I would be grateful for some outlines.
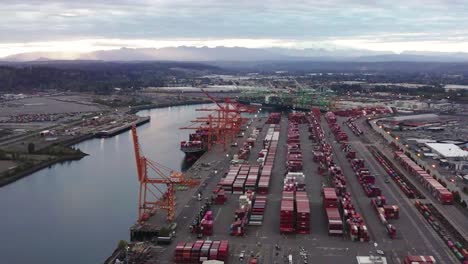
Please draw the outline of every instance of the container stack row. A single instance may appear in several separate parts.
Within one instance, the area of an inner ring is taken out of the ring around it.
[[[448,220],[430,203],[425,203],[420,201],[416,201],[415,205],[418,210],[438,235],[444,241],[451,251],[457,258],[460,262],[464,264],[468,263],[468,243],[465,237],[464,237],[452,226],[446,226],[448,225],[443,223]]]
[[[346,122],[347,125],[353,133],[357,136],[359,136],[363,134],[363,131],[358,127],[354,121],[357,118],[355,117],[350,117],[352,118],[348,118]]]
[[[252,202],[254,198],[254,193],[250,191],[248,191],[245,195],[241,195],[239,198],[239,207],[235,212],[234,221],[231,225],[229,231],[230,235],[235,236],[244,236],[246,231],[245,229],[246,227],[249,223],[249,219],[252,206]]]
[[[297,191],[296,194],[296,198],[295,202],[296,208],[296,232],[299,234],[310,234],[310,205],[308,197],[306,192],[304,191]]]
[[[268,129],[263,143],[265,148],[259,153],[259,161],[261,168],[260,176],[257,191],[260,194],[267,194],[269,189],[270,180],[272,173],[274,163],[278,144],[280,130],[280,126],[271,124]]]
[[[201,221],[201,228],[203,236],[209,236],[213,235],[213,226],[214,222],[213,219],[213,215],[212,211],[207,211],[205,215]]]
[[[293,233],[295,230],[295,213],[296,215],[295,206],[295,184],[294,179],[286,177],[284,180],[282,197],[280,211],[280,233]],[[299,129],[298,124],[294,123],[289,120],[288,124],[287,141],[288,146],[287,151],[287,159],[286,164],[288,172],[302,171],[302,154],[300,148],[300,140]],[[294,159],[291,155],[301,155],[300,159]]]
[[[257,165],[231,165],[226,177],[221,180],[220,184],[224,191],[235,194],[242,194],[248,191],[256,191],[259,178],[260,167]]]
[[[290,172],[297,172],[302,171],[302,166],[303,162],[302,153],[300,147],[300,143],[299,124],[290,121],[288,125],[287,146],[287,170]]]
[[[280,210],[280,233],[292,233],[295,231],[294,226],[294,216],[295,212],[294,207],[294,192],[292,191],[283,191],[282,196]]]
[[[389,107],[381,106],[377,106],[373,107],[361,107],[355,108],[336,111],[334,111],[334,114],[338,116],[349,117],[356,117],[370,115],[382,114],[386,114],[391,113],[391,109]]]
[[[405,152],[397,151],[394,154],[395,159],[400,162],[401,165],[427,189],[440,203],[445,204],[453,204],[453,194],[446,188],[436,180],[404,153]]]
[[[330,236],[336,235],[341,237],[343,234],[343,224],[338,208],[338,198],[336,192],[334,188],[323,188],[322,193],[322,198],[323,198],[322,202],[325,212],[327,218],[328,226],[328,232]]]
[[[306,113],[304,112],[291,112],[293,113],[289,113],[288,118],[291,122],[299,124],[304,124],[308,122],[306,117]]]
[[[213,191],[213,203],[217,205],[224,205],[227,200],[227,196],[224,189],[220,186],[218,185]]]
[[[305,176],[302,170],[302,153],[300,143],[300,139],[299,124],[306,123],[308,122],[304,113],[290,113],[289,117],[287,145],[287,173],[285,176],[283,183],[283,193],[281,202],[280,221],[280,233],[291,233],[295,232],[299,234],[310,234],[310,203],[306,191],[305,180]]]
[[[309,130],[310,134],[309,138],[318,146],[314,148],[314,161],[319,163],[318,173],[322,175],[328,172],[330,176],[330,185],[334,187],[323,191],[323,202],[325,214],[328,220],[329,235],[342,235],[345,229],[350,236],[351,240],[365,242],[369,241],[369,233],[366,225],[361,216],[355,210],[352,202],[350,193],[346,191],[346,180],[340,167],[336,166],[332,158],[331,146],[327,143],[324,131],[320,124],[320,111],[313,108],[309,117]],[[329,112],[325,114],[326,121],[331,125],[336,124],[336,117],[333,113]]]
[[[332,112],[328,112],[326,113],[325,114],[325,119],[329,124],[333,124],[337,122],[337,120],[335,114]]]
[[[335,191],[339,197],[339,208],[344,224],[345,229],[348,230],[351,240],[365,242],[369,241],[369,235],[367,227],[365,223],[360,214],[356,212],[354,205],[351,198],[351,194],[346,191],[346,181],[342,171],[340,167],[335,165],[331,165],[329,170],[332,181],[333,186],[334,184]]]
[[[329,123],[330,128],[334,135],[336,140],[339,142],[343,142],[348,140],[348,134],[347,136],[346,132],[342,131],[340,126],[336,123]]]
[[[258,183],[260,167],[257,165],[251,165],[247,177],[245,184],[245,191],[253,191],[255,192],[257,188],[257,183]]]
[[[226,177],[221,180],[220,184],[221,186],[226,192],[231,193],[233,192],[233,186],[234,182],[236,179],[239,172],[241,166],[239,165],[231,165],[227,174]]]
[[[201,208],[200,213],[195,219],[193,223],[190,227],[191,233],[193,233],[197,234],[200,238],[204,236],[209,236],[213,235],[213,224],[214,226],[213,214],[211,210],[207,210],[206,208]],[[202,217],[201,219],[200,221],[200,217]]]
[[[359,159],[355,158],[350,160],[351,166],[353,169],[358,180],[362,187],[367,197],[373,197],[380,196],[381,194],[381,189],[377,186],[375,184],[375,178],[366,167],[363,159]]]
[[[424,196],[415,188],[414,187],[412,183],[408,181],[405,177],[395,170],[388,160],[381,155],[374,151],[373,154],[374,156],[381,165],[392,179],[393,179],[402,191],[408,198],[413,199],[417,197],[420,198],[424,198]]]
[[[305,183],[305,176],[303,172],[288,172],[285,177],[284,179],[283,186],[283,190],[292,191],[305,191],[306,188]]]
[[[244,142],[243,146],[240,148],[239,149],[237,153],[234,157],[235,159],[247,161],[250,155],[251,146],[246,142]]]
[[[229,256],[229,242],[226,240],[216,241],[204,240],[198,240],[195,242],[179,242],[176,247],[175,252],[174,258],[174,262],[177,263],[198,264],[208,260],[212,260],[227,261]]]
[[[241,165],[240,169],[236,178],[233,184],[233,194],[243,194],[244,192],[245,183],[250,169],[250,166],[246,165]]]
[[[270,113],[266,122],[266,124],[279,124],[280,122],[281,117],[281,113],[275,112],[271,113]]]
[[[396,237],[396,229],[392,224],[388,223],[388,219],[398,219],[399,217],[399,207],[395,205],[388,205],[386,204],[386,200],[384,196],[376,196],[378,197],[371,199],[371,203],[375,210],[378,215],[380,222],[385,226],[387,233],[391,239],[395,239]]]
[[[369,169],[365,165],[364,159],[356,158],[355,151],[351,158],[347,158],[351,166],[355,173],[355,174],[367,197],[379,197],[370,201],[375,208],[381,222],[384,226],[388,235],[392,239],[396,239],[396,229],[394,225],[388,223],[387,219],[393,218],[394,219],[398,218],[399,207],[395,205],[390,206],[385,204],[385,199],[382,195],[382,191],[376,184],[375,176],[371,174]],[[349,153],[351,152],[350,145],[345,142],[342,146],[342,150]],[[387,215],[385,212],[386,209]]]
[[[260,165],[254,168],[260,171],[260,176],[258,182],[258,187],[256,188],[257,194],[253,202],[250,214],[249,225],[262,225],[266,208],[267,202],[267,195],[268,191],[271,177],[278,144],[280,129],[279,124],[270,124],[267,131],[263,144],[264,148],[260,151],[259,156],[259,160]]]
[[[249,225],[262,225],[264,217],[267,201],[267,196],[263,195],[256,195],[255,200],[254,198],[253,204],[251,210],[249,221]]]
[[[350,237],[352,241],[368,242],[370,239],[369,232],[365,223],[363,219],[360,214],[356,212],[354,205],[352,201],[350,193],[346,193],[344,196],[340,197],[340,207],[339,207],[343,220],[345,223],[345,229],[348,230]]]

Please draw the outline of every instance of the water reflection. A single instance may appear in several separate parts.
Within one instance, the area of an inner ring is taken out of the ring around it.
[[[0,189],[0,235],[0,263],[14,264],[19,263],[101,263],[112,251],[120,239],[129,239],[128,227],[135,221],[137,214],[138,187],[132,141],[130,130],[116,137],[104,139],[94,139],[75,145],[89,155],[78,161],[57,164]],[[143,151],[150,158],[179,171],[187,165],[183,163],[184,155],[179,149],[179,142],[187,138],[189,131],[177,129],[203,113],[194,111],[198,106],[181,106],[143,111],[138,115],[150,115],[153,121],[138,128],[139,136]]]

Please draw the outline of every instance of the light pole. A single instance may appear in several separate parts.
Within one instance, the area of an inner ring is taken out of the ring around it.
[[[125,260],[126,264],[128,264],[128,254],[129,246],[126,246],[125,249],[126,250],[125,253]]]

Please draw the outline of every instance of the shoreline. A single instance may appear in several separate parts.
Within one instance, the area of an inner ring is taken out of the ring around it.
[[[60,157],[50,160],[45,161],[31,167],[16,174],[9,177],[3,178],[0,179],[0,188],[15,182],[30,175],[45,168],[50,167],[58,163],[62,163],[70,161],[79,160],[88,155],[89,154],[82,153],[84,154],[73,155],[69,155],[64,157]]]
[[[132,107],[127,113],[131,114],[135,114],[140,111],[147,110],[162,108],[169,107],[179,106],[204,104],[211,103],[211,101],[207,100],[190,100],[192,101],[183,102],[171,103],[167,103],[155,104],[138,106]]]
[[[15,182],[32,174],[46,168],[59,163],[64,163],[64,162],[80,160],[84,157],[90,154],[83,153],[78,155],[69,155],[61,157],[57,157],[53,159],[42,162],[8,177],[4,177],[0,178],[0,188]],[[208,101],[196,100],[195,101],[181,102],[176,103],[160,104],[147,105],[139,107],[135,107],[128,111],[129,114],[135,114],[140,111],[176,106],[191,105],[210,103]],[[61,143],[64,147],[69,147],[73,145],[78,144],[91,139],[98,138],[96,134],[87,134],[69,140],[65,142]],[[106,138],[110,138],[120,134],[128,130],[128,129],[119,130],[119,131],[111,136]],[[137,127],[146,123],[146,122],[137,123]]]

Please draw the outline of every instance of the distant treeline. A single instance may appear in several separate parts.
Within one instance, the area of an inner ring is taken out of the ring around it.
[[[373,83],[376,82],[390,82],[394,83],[403,82],[433,85],[443,83],[468,85],[468,62],[411,62],[399,61],[377,62],[323,61],[261,61],[252,63],[238,62],[215,62],[211,64],[229,70],[236,70],[242,73],[256,72],[261,73],[269,73],[277,71],[285,71],[284,75],[294,74],[299,75],[309,75],[311,79],[318,82],[360,80]]]
[[[425,86],[416,88],[412,88],[391,86],[386,86],[378,85],[373,88],[368,88],[363,86],[359,84],[335,84],[330,87],[339,94],[343,95],[356,92],[367,94],[371,92],[385,92],[389,93],[405,95],[410,95],[414,96],[418,95],[426,98],[439,99],[450,99],[450,101],[461,103],[468,103],[468,90],[451,90],[447,91],[439,85],[433,86]]]
[[[19,64],[12,64],[0,66],[0,91],[5,92],[31,92],[52,89],[60,91],[94,92],[101,93],[110,93],[114,87],[129,89],[133,87],[162,86],[176,79],[193,77],[209,73],[217,73],[220,71],[217,67],[196,63],[158,62],[136,62],[132,63],[106,62],[37,62],[30,64],[23,63]]]

